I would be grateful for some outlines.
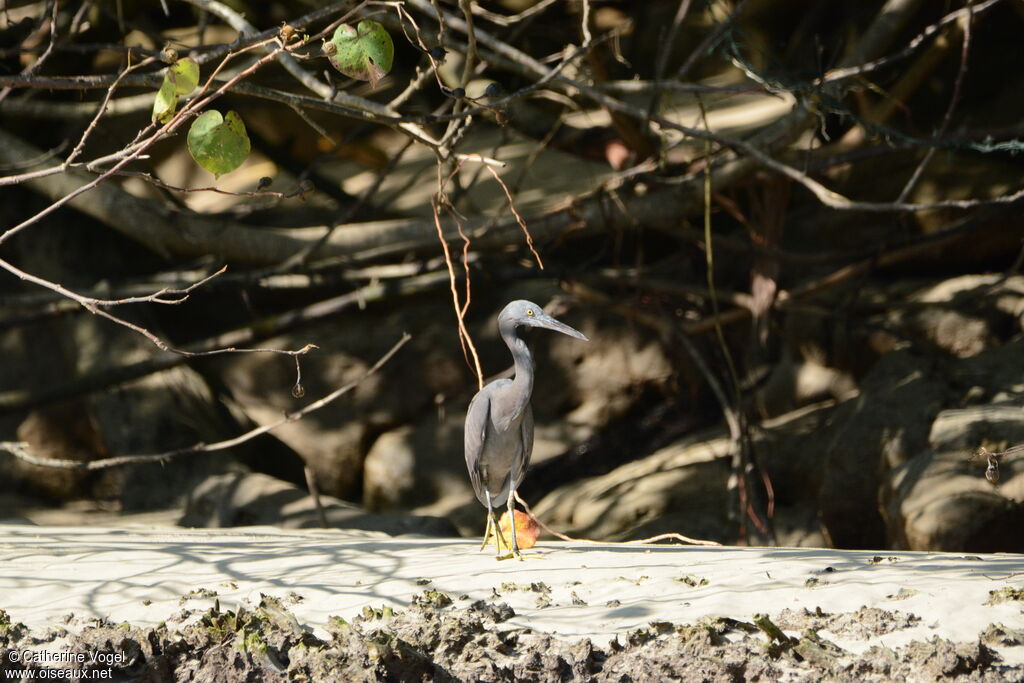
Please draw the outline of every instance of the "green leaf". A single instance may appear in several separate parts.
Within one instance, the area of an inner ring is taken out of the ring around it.
[[[208,110],[196,118],[190,128],[187,138],[187,143],[190,154],[201,167],[219,177],[236,169],[245,161],[251,149],[250,143],[242,118],[234,111],[230,111],[223,117],[217,110]]]
[[[200,73],[199,66],[193,59],[189,58],[178,59],[165,73],[165,80],[169,80],[174,83],[177,95],[181,96],[190,94],[198,85]]]
[[[158,91],[154,102],[152,114],[152,120],[162,123],[166,123],[172,118],[176,108],[177,100],[174,83],[167,79],[166,74],[164,80]]]
[[[391,36],[380,23],[370,20],[364,20],[358,24],[358,28],[343,24],[337,28],[332,39],[324,45],[324,50],[333,66],[339,71],[349,77],[359,80],[369,81],[372,87],[391,70],[393,64],[394,46]]]
[[[157,93],[153,107],[152,120],[165,123],[171,119],[175,113],[178,97],[189,94],[197,87],[199,79],[199,66],[192,58],[184,58],[178,60],[166,70],[163,82]]]

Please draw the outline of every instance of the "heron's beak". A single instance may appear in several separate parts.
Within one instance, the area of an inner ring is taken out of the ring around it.
[[[544,328],[559,332],[578,339],[589,341],[587,337],[575,329],[545,314],[542,314],[532,319],[532,326]]]

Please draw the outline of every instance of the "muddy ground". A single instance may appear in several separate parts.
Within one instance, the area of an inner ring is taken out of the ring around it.
[[[1024,645],[1024,633],[993,624],[971,643],[954,643],[939,637],[893,649],[875,644],[858,655],[843,649],[818,632],[864,640],[912,626],[920,619],[912,614],[868,608],[845,614],[787,610],[775,615],[757,615],[749,622],[718,618],[685,625],[656,621],[600,648],[588,639],[566,641],[506,623],[515,612],[498,597],[457,608],[445,593],[427,589],[404,611],[368,608],[350,623],[336,617],[328,627],[329,638],[321,639],[300,624],[282,601],[266,597],[255,608],[183,610],[155,628],[95,622],[73,632],[56,625],[46,633],[32,633],[0,611],[0,671],[5,679],[19,669],[27,681],[33,673],[54,679],[57,668],[88,670],[91,676],[118,681],[687,681],[1019,681],[1024,679],[1024,667],[1006,664],[993,647]],[[54,662],[54,652],[77,658],[82,663]]]

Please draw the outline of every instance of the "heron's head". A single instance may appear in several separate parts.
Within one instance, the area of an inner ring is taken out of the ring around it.
[[[516,300],[508,304],[498,316],[499,328],[532,327],[543,328],[559,332],[582,340],[589,341],[587,337],[580,332],[548,315],[544,312],[543,308],[532,302],[525,300]]]

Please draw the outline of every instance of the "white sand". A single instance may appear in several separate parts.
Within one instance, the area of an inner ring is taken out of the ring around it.
[[[1024,603],[1016,601],[985,605],[991,591],[1007,586],[1024,587],[1024,555],[965,556],[958,554],[813,549],[672,547],[542,543],[525,562],[495,561],[492,550],[478,552],[479,542],[466,539],[393,538],[367,533],[319,530],[286,531],[264,527],[218,530],[52,527],[0,524],[0,607],[33,629],[61,623],[66,615],[151,626],[181,611],[180,597],[201,588],[216,592],[223,608],[258,604],[261,593],[286,599],[293,593],[303,599],[291,608],[300,622],[315,628],[320,636],[329,616],[355,617],[365,605],[406,608],[412,595],[433,588],[467,600],[492,599],[495,589],[518,615],[509,623],[566,637],[589,637],[600,643],[656,620],[689,624],[708,614],[750,620],[754,613],[776,614],[785,608],[848,612],[867,606],[920,615],[919,624],[864,642],[822,631],[823,636],[856,653],[875,643],[892,647],[938,635],[956,641],[973,641],[992,622],[1024,630]],[[549,606],[538,606],[538,592],[502,589],[509,582],[524,586],[541,581],[551,589]],[[1024,664],[1024,647],[997,648],[1008,664]],[[190,599],[184,606],[202,610],[213,604],[213,598]],[[707,585],[687,586],[684,577],[707,580]],[[896,598],[902,589],[914,591],[909,597]]]

